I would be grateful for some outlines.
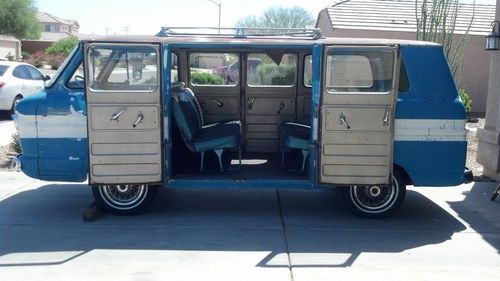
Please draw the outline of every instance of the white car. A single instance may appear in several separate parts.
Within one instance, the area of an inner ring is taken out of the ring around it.
[[[20,62],[4,61],[0,61],[0,111],[9,111],[9,115],[15,113],[15,106],[18,101],[25,97],[40,91],[44,88],[45,81],[51,78],[44,75],[36,68],[29,64]]]

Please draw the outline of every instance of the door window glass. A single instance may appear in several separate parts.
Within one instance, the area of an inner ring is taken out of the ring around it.
[[[190,69],[190,81],[191,85],[200,86],[236,86],[239,81],[240,64],[238,55],[229,53],[191,53],[189,57]]]
[[[306,87],[312,87],[312,55],[307,55],[304,59],[304,66],[303,81],[303,85]]]
[[[374,51],[370,50],[364,51],[336,50],[330,50],[327,57],[326,66],[326,72],[325,83],[327,91],[331,93],[340,92],[386,93],[391,91],[392,85],[394,62],[394,54],[390,51]]]
[[[31,80],[31,76],[30,74],[24,65],[20,65],[16,67],[15,67],[12,73],[13,76],[17,78],[27,80]]]
[[[139,46],[99,47],[89,48],[89,70],[90,76],[88,80],[91,90],[98,90],[125,91],[156,91],[158,84],[158,78],[157,55],[156,51],[153,47]]]
[[[173,53],[171,53],[171,83],[179,82],[178,71],[178,61],[177,54]]]
[[[297,56],[294,54],[274,54],[272,59],[268,54],[262,53],[254,53],[247,56],[247,82],[249,86],[291,86],[295,85],[297,64]]]
[[[84,72],[82,63],[80,63],[78,68],[75,70],[70,79],[67,83],[67,87],[69,88],[76,89],[83,89],[85,85],[84,76]]]
[[[25,66],[28,72],[30,73],[30,77],[34,80],[44,80],[44,77],[42,73],[33,67],[31,66]]]

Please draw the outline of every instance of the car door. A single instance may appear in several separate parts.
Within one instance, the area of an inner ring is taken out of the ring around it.
[[[25,94],[25,95],[29,95],[30,94],[35,93],[43,89],[44,85],[44,77],[42,73],[40,71],[33,67],[29,65],[24,65],[25,69],[27,70],[30,75],[31,78],[30,83],[30,88],[28,93],[28,90]]]
[[[161,132],[162,126],[160,63],[159,46],[150,44],[101,44],[96,43],[85,45],[85,71],[89,157],[89,180],[91,184],[150,183],[161,183],[163,170],[162,166],[163,160]]]
[[[31,76],[27,70],[24,65],[17,65],[12,71],[12,75],[15,79],[16,91],[16,95],[20,95],[25,96],[27,92],[29,93],[31,86],[30,79],[31,81]]]
[[[323,56],[323,67],[320,126],[319,167],[319,182],[342,185],[371,185],[388,183],[392,173],[393,157],[393,140],[395,101],[398,87],[399,55],[399,46],[327,46]]]

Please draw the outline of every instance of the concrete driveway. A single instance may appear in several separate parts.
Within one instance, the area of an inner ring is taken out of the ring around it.
[[[488,200],[496,185],[491,183],[473,183],[456,187],[438,188],[409,188],[403,208],[391,218],[382,220],[370,220],[353,217],[343,205],[338,191],[255,190],[162,190],[150,211],[139,216],[119,217],[106,214],[95,222],[87,223],[82,221],[82,212],[92,200],[89,188],[81,184],[51,183],[32,180],[14,172],[2,172],[0,176],[0,280],[244,280],[476,280],[497,280],[500,276],[500,197],[496,203]]]

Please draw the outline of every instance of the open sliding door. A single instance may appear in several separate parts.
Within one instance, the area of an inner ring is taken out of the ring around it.
[[[340,185],[372,185],[389,183],[393,162],[393,137],[395,102],[398,88],[399,66],[399,46],[327,46],[323,55],[323,69],[321,101],[319,164],[319,182]]]

